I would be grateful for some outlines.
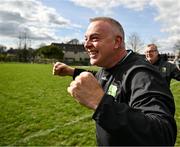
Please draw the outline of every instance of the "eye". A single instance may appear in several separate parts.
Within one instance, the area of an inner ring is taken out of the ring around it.
[[[96,42],[100,40],[100,36],[98,35],[92,35],[88,37],[86,36],[85,35],[84,41],[87,42]]]
[[[84,41],[87,41],[87,38],[84,38]]]
[[[91,39],[92,42],[95,42],[99,40],[99,37],[97,36],[93,36]]]

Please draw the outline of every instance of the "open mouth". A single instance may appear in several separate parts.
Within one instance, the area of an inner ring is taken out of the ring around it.
[[[93,50],[89,51],[88,52],[90,58],[94,58],[98,55],[98,51],[96,50],[91,51]]]

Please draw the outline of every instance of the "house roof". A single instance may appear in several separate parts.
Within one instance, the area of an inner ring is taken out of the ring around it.
[[[85,51],[84,46],[83,44],[70,44],[66,43],[68,44],[62,43],[51,43],[51,45],[57,46],[63,50],[64,51],[80,52],[84,52]]]

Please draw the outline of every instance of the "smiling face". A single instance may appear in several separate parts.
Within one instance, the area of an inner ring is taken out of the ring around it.
[[[109,68],[113,66],[116,61],[117,59],[118,61],[118,56],[120,56],[119,51],[120,44],[122,43],[122,38],[113,32],[112,25],[109,23],[105,21],[93,21],[95,22],[91,22],[85,34],[85,41],[84,46],[89,55],[90,59],[90,63],[93,65],[97,65],[97,66]]]
[[[159,54],[156,46],[154,45],[150,45],[146,48],[145,53],[146,59],[152,64],[153,64],[158,60],[159,56]]]

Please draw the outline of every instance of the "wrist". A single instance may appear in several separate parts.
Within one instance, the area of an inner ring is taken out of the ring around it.
[[[70,67],[68,71],[68,75],[71,76],[75,75],[74,74],[75,69],[71,67]]]

